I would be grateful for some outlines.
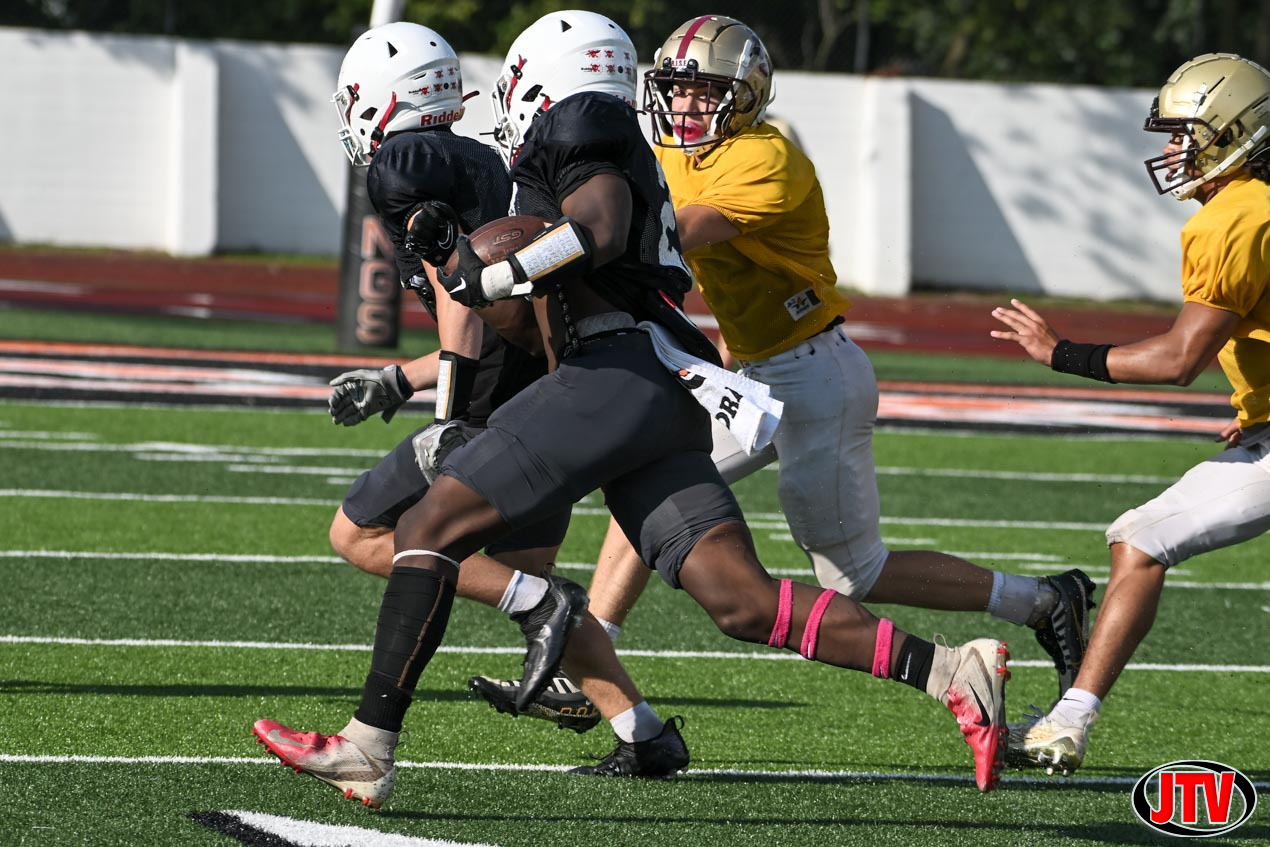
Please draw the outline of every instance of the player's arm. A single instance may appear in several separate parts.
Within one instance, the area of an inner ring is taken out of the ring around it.
[[[1188,385],[1209,365],[1230,337],[1240,319],[1238,314],[1191,301],[1184,304],[1168,332],[1123,346],[1078,344],[1060,338],[1041,315],[1021,301],[1012,299],[1013,309],[998,307],[991,314],[1010,329],[991,331],[992,337],[1017,342],[1036,361],[1060,371],[1110,382]]]
[[[589,237],[591,251],[590,268],[598,267],[617,258],[625,253],[630,229],[633,205],[630,187],[626,179],[614,173],[598,173],[588,179],[566,197],[560,206],[563,214],[585,230],[585,235]]]
[[[686,254],[705,246],[730,240],[740,234],[740,230],[726,217],[715,208],[702,205],[687,205],[675,211],[676,220],[682,252]]]

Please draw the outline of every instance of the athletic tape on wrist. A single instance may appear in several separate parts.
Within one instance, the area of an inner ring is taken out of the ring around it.
[[[889,619],[880,619],[878,624],[875,642],[875,648],[872,666],[872,675],[877,678],[888,679],[890,674],[890,668],[894,626],[893,622]]]
[[[780,649],[785,647],[788,639],[792,615],[792,579],[780,579],[777,616],[773,629],[769,637],[768,646]]]
[[[834,589],[825,589],[816,600],[805,626],[800,651],[803,657],[809,660],[815,660],[819,629],[824,615],[830,603],[837,593]]]

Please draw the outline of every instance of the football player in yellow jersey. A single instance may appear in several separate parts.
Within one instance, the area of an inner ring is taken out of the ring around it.
[[[710,14],[687,21],[664,43],[646,80],[646,111],[652,115],[657,155],[669,187],[682,249],[727,344],[750,378],[766,383],[785,407],[771,450],[747,457],[725,431],[716,432],[714,458],[728,483],[780,458],[779,495],[794,538],[807,555],[821,584],[857,600],[989,613],[1033,628],[1059,668],[1061,690],[1069,684],[1082,657],[1093,584],[1079,571],[1043,578],[993,572],[950,555],[928,551],[889,551],[881,538],[879,501],[871,445],[879,391],[869,360],[844,332],[841,315],[849,303],[838,290],[828,250],[828,224],[821,187],[810,159],[762,118],[771,97],[771,65],[761,41],[744,23]],[[611,527],[590,592],[590,608],[614,638],[649,575],[616,527]],[[931,667],[930,656],[916,654],[895,665],[899,678],[923,688]]]
[[[1010,760],[1068,774],[1083,762],[1089,729],[1112,686],[1153,623],[1167,568],[1196,555],[1251,539],[1270,529],[1270,71],[1232,54],[1204,54],[1182,65],[1163,86],[1143,128],[1169,135],[1162,154],[1145,162],[1158,192],[1202,204],[1182,230],[1182,306],[1169,332],[1124,346],[1080,344],[1061,338],[1037,312],[1018,300],[992,313],[1009,328],[991,335],[1019,343],[1032,358],[1057,370],[1108,382],[1189,385],[1216,357],[1234,389],[1231,400],[1238,417],[1219,433],[1228,449],[1191,469],[1160,496],[1120,516],[1106,532],[1112,566],[1100,614],[1075,684],[1048,714],[1034,713],[1023,723],[1011,727]]]

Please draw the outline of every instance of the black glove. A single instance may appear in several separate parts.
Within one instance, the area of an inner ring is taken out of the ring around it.
[[[467,235],[459,235],[455,249],[458,257],[456,267],[451,275],[439,270],[437,278],[454,301],[471,308],[480,308],[490,305],[491,301],[485,297],[481,284],[481,276],[486,266],[472,248]]]
[[[334,423],[338,425],[353,426],[380,412],[384,421],[389,422],[397,410],[414,392],[400,367],[396,365],[391,365],[381,370],[361,369],[343,373],[329,382],[334,388],[329,399],[329,409]]]
[[[406,215],[404,222],[404,246],[433,267],[442,268],[455,248],[456,240],[461,230],[460,220],[454,209],[446,203],[435,201],[426,201],[415,206]]]

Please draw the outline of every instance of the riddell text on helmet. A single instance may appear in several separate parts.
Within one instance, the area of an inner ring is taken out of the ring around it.
[[[427,114],[423,115],[420,120],[420,126],[430,126],[438,124],[452,123],[460,119],[463,113],[464,109],[458,109],[449,112],[445,112],[437,115]]]

